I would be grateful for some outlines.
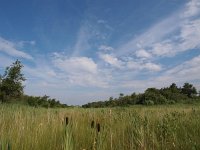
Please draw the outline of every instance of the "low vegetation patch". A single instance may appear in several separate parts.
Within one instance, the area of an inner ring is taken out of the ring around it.
[[[26,149],[35,150],[47,150],[98,150],[115,150],[146,149],[165,149],[176,150],[200,149],[200,106],[189,105],[153,106],[149,107],[141,106],[137,106],[122,108],[104,108],[96,109],[92,108],[88,109],[79,108],[55,109],[48,109],[14,105],[0,105],[0,145],[1,149],[5,149],[9,148],[15,150],[28,150]]]

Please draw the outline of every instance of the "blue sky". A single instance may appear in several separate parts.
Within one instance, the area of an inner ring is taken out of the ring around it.
[[[122,93],[129,94],[135,92],[142,92],[149,87],[162,87],[167,86],[174,82],[179,86],[182,86],[184,82],[190,82],[200,89],[200,18],[200,0],[124,0],[56,0],[33,0],[29,1],[23,0],[19,1],[15,0],[1,0],[0,9],[0,72],[2,73],[5,67],[9,65],[17,59],[21,60],[24,65],[23,72],[28,80],[25,83],[25,93],[31,95],[48,95],[68,104],[83,104],[90,101],[107,99],[111,96],[115,97]]]

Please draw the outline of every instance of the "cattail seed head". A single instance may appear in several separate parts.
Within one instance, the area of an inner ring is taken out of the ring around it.
[[[65,117],[65,125],[67,126],[69,122],[69,118],[67,117]]]
[[[7,150],[11,150],[11,145],[12,144],[8,143],[7,148]]]
[[[95,123],[94,120],[91,122],[91,128],[94,128]]]
[[[99,131],[100,133],[100,123],[97,123],[96,128],[98,133]]]

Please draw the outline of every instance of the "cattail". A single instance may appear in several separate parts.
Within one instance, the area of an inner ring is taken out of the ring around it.
[[[94,128],[95,123],[94,120],[91,122],[91,128]]]
[[[100,132],[100,123],[97,123],[96,128],[97,128],[97,132]]]
[[[7,150],[11,150],[11,145],[8,141]]]
[[[65,125],[67,126],[69,122],[69,120],[67,116],[65,119]]]

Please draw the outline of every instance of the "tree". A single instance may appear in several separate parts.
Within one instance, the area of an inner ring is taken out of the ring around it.
[[[197,90],[196,89],[192,84],[186,83],[183,85],[183,88],[181,90],[182,93],[187,95],[187,96],[191,98],[192,96],[197,94]]]
[[[165,104],[167,101],[167,99],[162,95],[158,89],[154,88],[148,88],[145,92],[141,98],[140,103],[143,104],[147,105],[160,104]]]
[[[23,87],[22,82],[26,80],[24,76],[21,72],[21,70],[23,67],[23,66],[19,60],[16,60],[12,65],[6,68],[4,75],[0,77],[0,94],[2,102],[4,102],[8,100],[9,99],[14,99],[19,97],[23,94],[23,90],[24,86]]]
[[[176,84],[174,83],[172,83],[169,88],[171,92],[175,93],[179,93],[179,90]]]
[[[125,95],[122,93],[120,93],[119,96],[122,97]]]
[[[109,101],[113,101],[113,97],[111,97],[110,96]]]

